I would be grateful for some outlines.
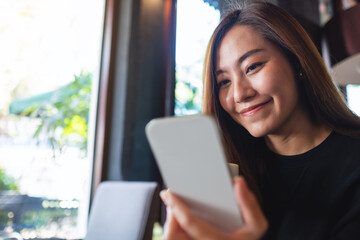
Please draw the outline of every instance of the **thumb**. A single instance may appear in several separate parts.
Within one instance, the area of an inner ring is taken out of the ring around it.
[[[267,228],[267,222],[263,214],[260,206],[253,192],[249,189],[244,177],[238,177],[234,179],[234,192],[235,196],[243,217],[246,227],[253,228],[265,231]]]

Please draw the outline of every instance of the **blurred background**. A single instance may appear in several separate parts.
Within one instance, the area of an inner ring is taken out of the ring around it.
[[[202,79],[202,66],[207,43],[220,18],[235,5],[243,5],[245,1],[212,0],[7,0],[1,0],[0,6],[0,232],[19,232],[24,239],[81,239],[85,236],[89,210],[94,192],[99,183],[106,180],[125,181],[153,181],[162,182],[144,134],[144,127],[149,120],[156,117],[195,114],[201,112]],[[360,54],[359,5],[357,0],[316,0],[297,1],[271,0],[276,4],[293,14],[306,29],[322,54],[336,83],[342,91],[350,107],[356,114],[360,115]],[[154,231],[154,240],[161,234],[161,217]],[[331,41],[338,43],[335,51]],[[333,39],[335,35],[342,39]],[[338,24],[340,18],[343,24]]]

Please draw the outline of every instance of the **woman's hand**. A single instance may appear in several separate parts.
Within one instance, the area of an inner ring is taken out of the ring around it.
[[[167,207],[167,216],[164,228],[164,239],[169,240],[185,240],[196,239],[203,240],[207,239],[236,240],[251,240],[260,239],[264,234],[268,228],[268,224],[263,214],[255,196],[248,188],[246,183],[243,177],[239,177],[234,180],[234,191],[238,205],[240,206],[244,222],[243,227],[228,234],[223,233],[216,229],[200,218],[193,214],[185,204],[174,194],[168,191],[164,190],[159,194]]]

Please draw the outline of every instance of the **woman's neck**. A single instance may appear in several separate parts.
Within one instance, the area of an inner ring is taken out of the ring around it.
[[[328,127],[323,124],[318,124],[311,121],[309,117],[305,115],[303,121],[297,121],[298,124],[294,125],[290,128],[277,133],[269,134],[265,137],[265,141],[270,150],[278,154],[283,155],[297,155],[308,151],[314,148],[320,144],[329,136],[332,131],[332,129]]]

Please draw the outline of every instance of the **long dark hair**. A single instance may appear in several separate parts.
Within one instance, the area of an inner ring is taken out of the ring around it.
[[[218,89],[215,76],[216,56],[218,48],[225,34],[235,25],[244,25],[252,27],[265,39],[279,47],[289,61],[295,73],[302,72],[303,76],[300,80],[296,78],[300,101],[308,112],[313,121],[325,125],[338,132],[349,135],[360,135],[360,120],[347,106],[342,95],[332,80],[317,49],[306,32],[293,17],[281,8],[266,2],[258,2],[250,4],[242,10],[234,10],[224,17],[214,32],[209,42],[204,62],[203,81],[204,85],[203,96],[203,113],[215,116],[224,136],[225,148],[229,161],[239,164],[240,172],[244,175],[253,191],[259,196],[259,184],[262,175],[265,144],[264,139],[252,137],[247,130],[233,120],[221,107],[218,96]]]

